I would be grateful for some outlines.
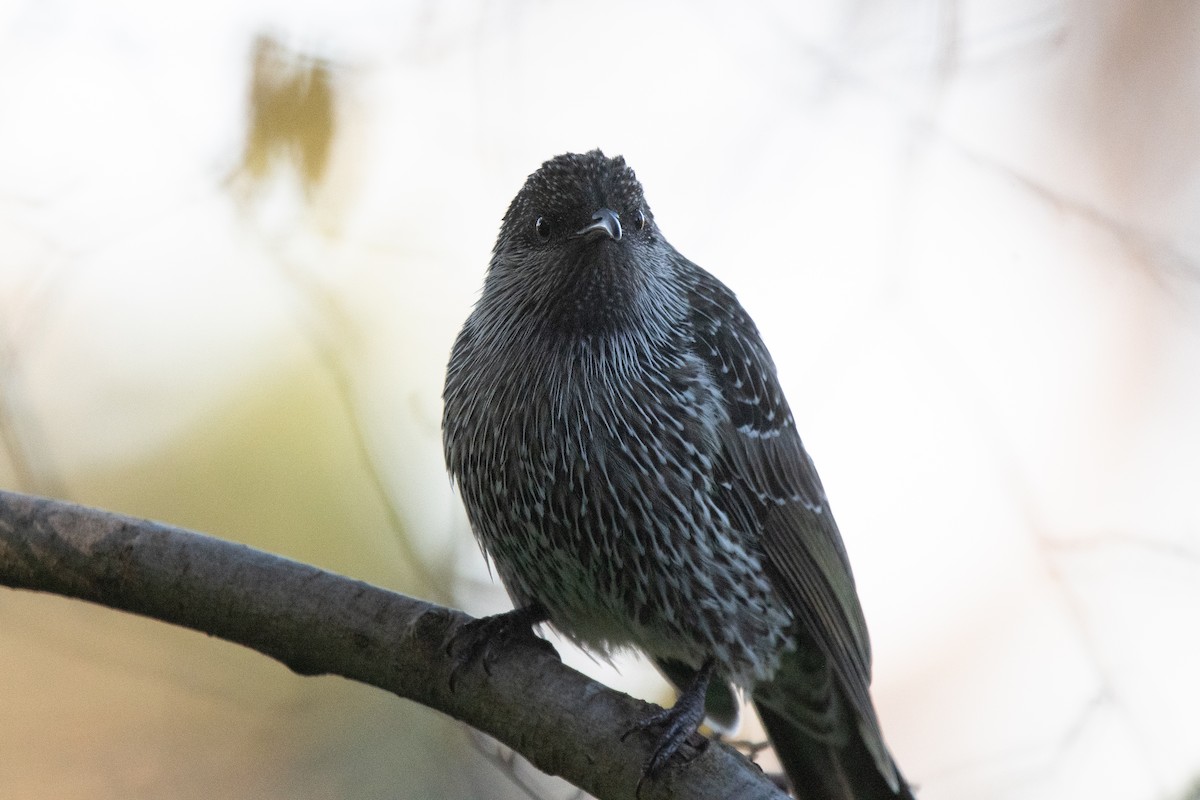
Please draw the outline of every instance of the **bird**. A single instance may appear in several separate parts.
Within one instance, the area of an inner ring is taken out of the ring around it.
[[[601,657],[632,648],[647,654],[680,690],[674,705],[633,726],[656,737],[642,780],[664,771],[707,716],[729,724],[734,691],[748,694],[797,797],[839,800],[912,799],[912,791],[887,749],[870,695],[871,657],[868,633],[844,544],[816,470],[802,443],[770,354],[754,322],[726,284],[680,254],[661,233],[634,172],[622,158],[597,151],[556,155],[530,174],[504,214],[479,298],[454,341],[446,372],[442,429],[445,461],[475,535],[514,603],[514,611],[484,619],[460,644],[467,664],[496,639],[547,622],[571,641]]]

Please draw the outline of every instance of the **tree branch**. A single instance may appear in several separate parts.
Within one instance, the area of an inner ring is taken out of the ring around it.
[[[469,618],[464,614],[244,546],[162,524],[47,499],[0,491],[0,585],[69,596],[179,625],[256,649],[303,675],[334,674],[375,686],[462,720],[517,750],[543,771],[559,775],[603,800],[631,800],[653,742],[645,735],[621,741],[620,734],[653,710],[648,704],[609,689],[562,665],[550,648],[519,642],[498,651],[489,676],[477,665],[464,669],[451,693],[448,679],[452,664],[444,649],[449,636]],[[643,787],[642,800],[673,797],[779,800],[785,796],[754,766],[725,745],[713,745],[684,767],[676,765]]]

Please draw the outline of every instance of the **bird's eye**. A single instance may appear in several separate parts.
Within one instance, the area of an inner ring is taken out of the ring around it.
[[[548,241],[551,235],[551,226],[548,220],[543,217],[538,217],[535,223],[535,229],[538,236],[541,241],[544,242]]]
[[[647,222],[646,217],[642,209],[638,208],[634,213],[634,217],[633,219],[636,229],[640,231],[645,229]]]

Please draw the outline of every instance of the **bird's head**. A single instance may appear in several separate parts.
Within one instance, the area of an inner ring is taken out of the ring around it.
[[[637,323],[649,304],[670,299],[660,296],[671,288],[662,283],[671,274],[670,249],[659,233],[637,177],[621,157],[609,158],[597,149],[584,154],[564,154],[551,159],[530,175],[506,212],[495,247],[483,299],[504,304],[510,313],[526,315],[527,321],[548,323],[553,330],[574,335],[609,333],[618,328]]]

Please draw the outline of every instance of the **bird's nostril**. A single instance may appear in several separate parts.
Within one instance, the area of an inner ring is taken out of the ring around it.
[[[619,241],[622,237],[622,229],[619,215],[610,208],[601,208],[592,214],[592,222],[588,225],[576,232],[576,236],[589,236],[601,234],[607,235],[612,240]]]

